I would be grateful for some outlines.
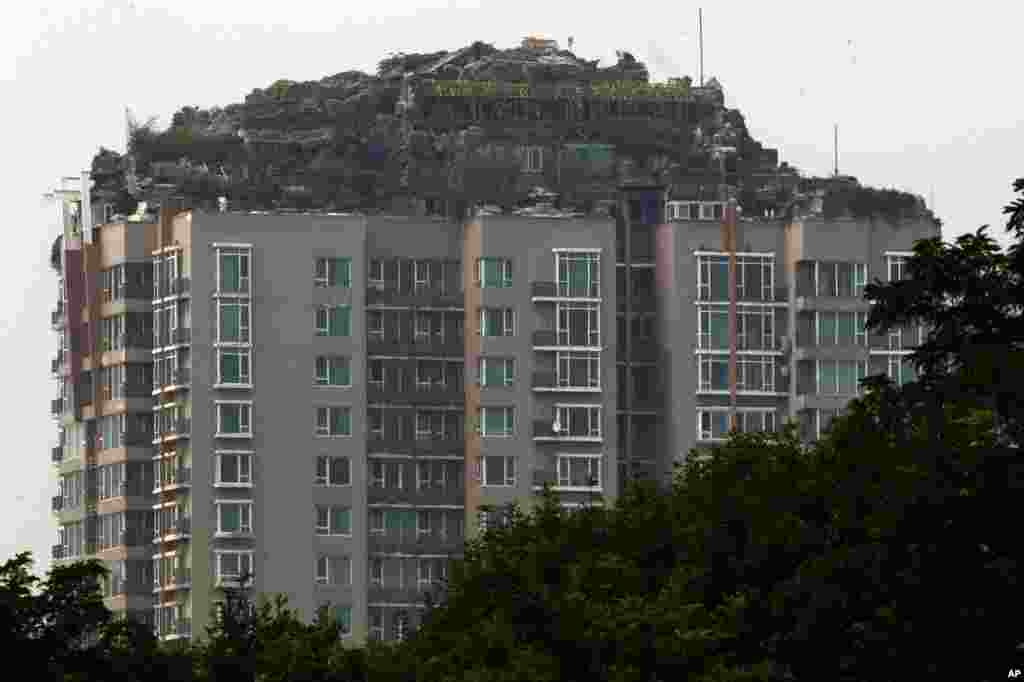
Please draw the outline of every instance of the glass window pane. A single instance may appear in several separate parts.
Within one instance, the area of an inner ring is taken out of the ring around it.
[[[856,317],[855,313],[839,313],[838,328],[838,334],[842,343],[846,344],[850,344],[854,343],[856,324]]]
[[[234,353],[221,353],[221,381],[225,383],[241,383],[241,371],[239,355]]]
[[[241,505],[232,505],[222,504],[220,507],[220,529],[224,532],[237,532],[241,524]]]

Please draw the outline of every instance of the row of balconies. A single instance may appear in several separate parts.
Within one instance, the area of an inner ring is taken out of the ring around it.
[[[464,292],[460,289],[452,289],[439,282],[423,283],[415,283],[413,291],[398,291],[392,286],[388,286],[391,282],[369,282],[366,291],[366,305],[383,304],[402,306],[426,305],[445,306],[460,306],[463,301]]]
[[[398,340],[393,338],[385,337],[383,333],[376,333],[370,332],[367,336],[367,353],[374,354],[397,356],[423,355],[446,356],[462,356],[464,352],[464,343],[462,338],[452,337],[423,336],[409,340]]]
[[[423,384],[419,383],[401,386],[379,382],[367,382],[367,401],[372,402],[442,404],[464,401],[464,387],[463,383],[441,384]]]

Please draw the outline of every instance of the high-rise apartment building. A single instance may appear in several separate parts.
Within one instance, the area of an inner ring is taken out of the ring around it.
[[[53,323],[62,331],[61,356],[53,361],[63,391],[52,407],[62,433],[52,459],[61,476],[61,495],[53,501],[60,529],[53,559],[102,558],[113,570],[105,591],[114,610],[145,615],[162,637],[198,636],[208,624],[217,589],[251,570],[259,593],[283,593],[306,618],[329,602],[351,641],[400,638],[418,623],[423,593],[438,588],[466,536],[501,518],[483,509],[517,500],[528,506],[547,482],[566,506],[613,502],[628,479],[668,480],[674,462],[725,437],[729,429],[775,430],[787,419],[798,419],[807,438],[815,438],[858,391],[857,378],[881,370],[905,379],[904,357],[917,332],[908,329],[877,340],[863,334],[865,282],[897,278],[915,239],[938,235],[934,221],[824,220],[811,214],[779,219],[738,216],[735,202],[668,202],[661,187],[625,186],[612,217],[482,216],[444,218],[300,213],[211,212],[163,207],[156,222],[112,222],[75,210],[76,194],[65,197],[65,232],[58,260],[64,289]]]

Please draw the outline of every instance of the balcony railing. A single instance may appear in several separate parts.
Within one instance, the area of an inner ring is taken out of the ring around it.
[[[448,336],[442,337],[435,335],[411,339],[406,338],[400,340],[386,337],[381,334],[367,333],[367,352],[373,354],[380,354],[398,356],[423,355],[448,356],[462,356],[464,352],[464,344],[462,337]]]
[[[532,387],[537,388],[563,389],[566,390],[584,390],[599,391],[601,386],[587,383],[571,384],[573,383],[561,383],[556,372],[551,371],[549,372],[534,372],[532,376]]]
[[[59,464],[63,459],[63,446],[57,446],[51,448],[51,462],[55,464]]]
[[[190,368],[178,368],[168,372],[161,372],[154,376],[153,390],[160,390],[172,387],[185,387],[190,385],[191,381]]]
[[[56,375],[61,375],[63,371],[63,358],[59,355],[51,360],[51,374]]]
[[[186,487],[191,485],[191,468],[187,467],[180,467],[169,475],[156,482],[156,486],[153,492],[156,493],[163,489],[169,489],[179,487]]]
[[[190,434],[191,422],[190,418],[180,418],[174,421],[169,420],[157,426],[160,430],[156,437],[169,437],[173,436],[180,437],[186,437]]]
[[[416,286],[413,290],[398,291],[386,285],[382,286],[368,286],[366,290],[366,303],[371,305],[376,304],[407,305],[421,304],[429,304],[451,306],[461,305],[463,298],[463,292],[457,288],[450,288],[437,283]]]
[[[187,295],[190,291],[190,279],[186,277],[178,277],[172,279],[158,280],[154,281],[153,293],[153,297],[157,299],[177,295]]]
[[[53,512],[58,512],[62,511],[63,507],[63,497],[59,495],[51,497],[51,507]]]
[[[189,537],[191,533],[190,517],[181,517],[172,525],[165,528],[158,528],[153,531],[153,538],[155,543],[174,537]]]
[[[187,567],[180,567],[175,569],[172,574],[164,576],[159,576],[154,579],[154,585],[153,592],[157,592],[161,590],[186,588],[191,585],[191,570]]]
[[[462,381],[453,381],[449,384],[422,384],[416,383],[399,386],[384,383],[368,382],[367,395],[367,400],[374,402],[436,404],[444,404],[464,401],[464,387]]]
[[[58,398],[51,401],[51,416],[58,417],[62,416],[64,409],[64,402],[62,398]]]
[[[135,348],[146,349],[152,348],[153,341],[153,337],[152,333],[146,333],[135,331],[130,332],[125,332],[120,334],[119,339],[120,348],[123,349]]]
[[[123,446],[147,446],[151,444],[154,436],[148,432],[134,429],[121,432],[121,442]]]
[[[58,330],[62,328],[65,324],[65,315],[63,306],[59,305],[55,310],[51,311],[51,325],[53,329]]]
[[[531,297],[535,299],[558,298],[597,298],[601,296],[599,282],[593,282],[580,286],[548,281],[533,281],[531,285]]]

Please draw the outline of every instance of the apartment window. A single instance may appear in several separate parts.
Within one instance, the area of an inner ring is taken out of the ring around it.
[[[484,387],[503,387],[512,386],[514,379],[514,372],[515,364],[514,359],[510,358],[480,357],[479,368],[480,385]]]
[[[831,312],[821,311],[816,313],[817,322],[816,327],[816,341],[818,345],[866,345],[867,340],[865,326],[868,313],[860,312]]]
[[[749,300],[771,301],[774,297],[774,268],[775,262],[774,255],[744,255],[737,257],[737,293],[739,298]]]
[[[867,263],[854,263],[854,288],[853,295],[858,298],[863,298],[865,289],[867,282]]]
[[[219,273],[219,293],[236,294],[248,294],[250,290],[250,253],[248,249],[230,248],[221,248],[218,255]]]
[[[216,458],[216,481],[218,485],[247,487],[252,485],[252,455],[243,453],[217,453]]]
[[[431,261],[420,260],[414,262],[414,289],[418,292],[428,287],[431,280]]]
[[[221,350],[220,355],[218,380],[220,384],[237,385],[251,385],[250,366],[250,350]]]
[[[315,384],[323,386],[340,386],[344,387],[351,386],[351,370],[349,357],[340,356],[318,356],[315,361]]]
[[[384,331],[383,318],[383,311],[371,310],[366,312],[367,328],[367,332],[369,335],[382,336]]]
[[[316,258],[314,268],[314,285],[321,287],[336,287],[351,288],[351,258]]]
[[[543,171],[543,166],[544,156],[542,147],[532,146],[524,147],[524,171],[531,173],[539,173]]]
[[[447,580],[447,564],[445,559],[425,558],[418,559],[417,582],[421,587],[425,587],[429,585]]]
[[[891,380],[899,386],[916,381],[917,377],[917,372],[915,366],[910,360],[908,356],[898,355],[889,355],[887,358],[887,374]]]
[[[250,304],[246,302],[231,301],[233,302],[219,302],[219,330],[218,343],[240,343],[247,344],[251,342],[250,335]]]
[[[416,526],[416,512],[410,509],[386,509],[383,514],[385,531],[403,532],[415,532]]]
[[[863,287],[866,282],[866,264],[851,262],[816,262],[817,295],[827,297],[859,297],[863,295]]]
[[[370,582],[372,585],[381,586],[383,585],[383,559],[375,557],[370,559],[369,564]]]
[[[351,336],[351,305],[341,305],[329,306],[323,305],[317,307],[315,315],[315,328],[317,336],[344,337]]]
[[[752,392],[773,392],[775,388],[775,356],[738,355],[737,360],[737,390]]]
[[[774,311],[771,307],[751,306],[743,306],[737,310],[737,350],[774,350],[776,346],[775,337]]]
[[[351,628],[352,610],[352,606],[334,606],[333,613],[334,620],[339,629],[339,635],[343,637],[350,636],[352,632]]]
[[[344,557],[324,555],[319,555],[316,560],[315,576],[316,582],[320,584],[337,585],[351,585],[352,581],[352,576],[351,572],[352,564],[350,557]]]
[[[347,536],[351,535],[351,509],[348,507],[334,506],[316,506],[316,533],[319,535],[334,535]]]
[[[514,423],[514,408],[510,407],[481,407],[479,413],[480,435],[487,437],[510,437],[513,435]]]
[[[368,269],[368,284],[370,288],[375,288],[379,289],[383,288],[384,278],[384,264],[382,260],[378,259],[374,259],[369,262]]]
[[[730,431],[729,414],[727,410],[698,410],[697,415],[697,438],[702,441],[721,440],[726,439]]]
[[[346,456],[331,456],[321,455],[316,458],[315,484],[322,486],[346,486],[351,485],[351,465],[350,458]]]
[[[482,257],[477,260],[477,283],[482,288],[508,288],[512,286],[512,264],[510,259],[491,257]]]
[[[601,406],[584,406],[556,405],[556,417],[552,426],[554,433],[567,437],[601,438]]]
[[[728,306],[708,306],[698,308],[698,329],[699,347],[704,350],[714,349],[719,350],[729,350],[729,317]]]
[[[240,435],[251,436],[251,405],[243,403],[217,403],[217,416],[218,436],[229,435]]]
[[[563,387],[588,388],[600,388],[600,352],[559,352],[557,356],[557,372],[558,386]]]
[[[429,337],[431,333],[432,324],[432,313],[425,311],[416,311],[414,315],[414,335],[417,341],[423,340]]]
[[[817,393],[825,395],[855,395],[860,392],[859,380],[865,377],[867,373],[866,362],[853,361],[817,360]]]
[[[374,459],[370,461],[370,486],[376,488],[384,488],[392,490],[400,490],[404,489],[404,479],[403,474],[404,466],[404,462],[397,460]]]
[[[488,337],[498,337],[502,336],[509,337],[514,336],[515,324],[514,310],[510,308],[480,308],[480,324],[481,336]]]
[[[890,282],[900,281],[904,279],[908,276],[907,267],[907,263],[909,259],[907,255],[897,255],[893,254],[886,256],[888,274]]]
[[[368,512],[368,524],[370,533],[378,534],[382,534],[384,531],[383,510],[379,509],[370,509]]]
[[[516,482],[516,473],[515,458],[511,456],[485,456],[481,458],[483,467],[482,477],[484,486],[499,487],[507,487],[514,486]]]
[[[557,455],[558,480],[559,487],[582,488],[592,490],[601,488],[601,455]]]
[[[251,575],[253,571],[253,553],[248,551],[217,551],[216,556],[216,573],[218,583],[231,583],[238,582],[242,576]]]
[[[576,297],[600,297],[600,254],[592,252],[557,252],[556,257],[556,269],[558,277],[559,296]]]
[[[377,407],[367,407],[367,428],[371,438],[381,438],[383,434],[383,412],[381,408]]]
[[[736,428],[738,432],[743,433],[766,432],[776,432],[776,412],[773,410],[738,410],[736,416]]]
[[[216,501],[218,524],[217,529],[218,533],[231,534],[249,534],[253,532],[252,519],[252,503],[248,501],[244,502],[234,502]]]
[[[323,436],[351,436],[351,407],[316,407],[316,435]]]
[[[729,390],[729,357],[725,355],[701,355],[699,359],[699,379],[701,391],[724,391]]]
[[[557,331],[557,341],[558,345],[583,346],[600,346],[600,312],[598,304],[558,304],[557,317],[558,324]]]
[[[700,255],[698,259],[698,294],[699,300],[710,301],[729,301],[729,259],[727,255]]]

